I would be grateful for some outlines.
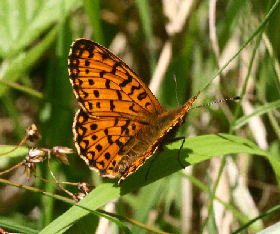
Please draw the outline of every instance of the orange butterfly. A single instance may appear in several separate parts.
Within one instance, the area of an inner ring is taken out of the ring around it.
[[[84,39],[78,39],[72,43],[69,55],[68,64],[70,80],[76,97],[81,108],[76,114],[73,125],[74,141],[79,154],[83,158],[90,168],[96,170],[101,176],[113,178],[119,178],[119,183],[143,165],[145,161],[153,155],[157,149],[160,143],[167,134],[174,126],[182,124],[184,117],[191,106],[196,99],[198,94],[191,99],[179,109],[173,111],[165,112],[156,98],[145,84],[122,60],[100,45],[90,40]]]

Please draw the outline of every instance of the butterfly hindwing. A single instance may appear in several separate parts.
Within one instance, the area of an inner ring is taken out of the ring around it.
[[[121,174],[113,170],[119,163],[123,156],[120,152],[125,144],[143,127],[144,124],[119,117],[113,118],[107,118],[95,119],[91,117],[81,109],[76,114],[75,119],[73,124],[74,140],[80,156],[83,158],[92,169],[96,169],[101,175],[109,177],[119,177]]]

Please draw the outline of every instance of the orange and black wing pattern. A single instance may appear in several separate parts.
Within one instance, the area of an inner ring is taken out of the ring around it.
[[[120,59],[105,48],[98,44],[89,40],[83,39],[75,40],[70,50],[68,64],[70,80],[76,97],[81,108],[77,113],[73,125],[74,139],[76,147],[80,156],[84,159],[91,169],[97,170],[100,175],[110,177],[120,177],[122,172],[116,170],[116,166],[123,156],[119,154],[124,145],[132,138],[143,128],[148,125],[151,118],[163,112],[163,111],[158,101],[148,88],[134,72]]]
[[[70,52],[68,63],[70,80],[72,84],[75,95],[79,103],[85,112],[94,117],[111,116],[120,116],[144,120],[147,116],[161,114],[163,111],[158,101],[152,93],[139,77],[119,58],[113,54],[108,50],[100,45],[92,41],[84,39],[80,39],[73,42]]]
[[[74,141],[79,154],[84,159],[91,169],[96,170],[100,175],[113,178],[119,177],[119,183],[143,165],[147,159],[151,157],[162,140],[174,126],[179,125],[183,122],[182,120],[197,96],[192,99],[183,106],[177,110],[169,112],[164,112],[157,99],[143,82],[122,60],[100,45],[89,40],[83,39],[75,40],[70,50],[68,64],[70,80],[77,100],[81,108],[76,114],[73,125]]]
[[[91,117],[81,109],[76,114],[73,126],[74,138],[75,144],[79,154],[86,162],[90,168],[95,170],[102,176],[114,178],[122,176],[122,173],[115,169],[118,164],[124,155],[118,154],[123,147],[143,126],[143,124],[132,120],[115,117],[113,118],[106,118],[96,119]]]

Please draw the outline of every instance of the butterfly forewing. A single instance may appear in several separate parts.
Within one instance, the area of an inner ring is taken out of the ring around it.
[[[156,115],[162,113],[163,111],[158,101],[148,88],[130,68],[120,59],[105,48],[89,40],[83,39],[79,39],[74,42],[70,51],[68,64],[70,77],[74,92],[82,108],[89,114],[93,116],[112,116],[121,115],[130,118],[145,119],[147,116],[155,114]]]

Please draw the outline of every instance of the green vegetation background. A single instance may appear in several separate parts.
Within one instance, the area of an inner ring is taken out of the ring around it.
[[[206,229],[211,233],[218,233],[219,227],[214,215],[213,201],[217,199],[233,218],[230,226],[233,231],[253,220],[255,214],[243,211],[250,208],[245,204],[246,198],[239,194],[237,199],[235,186],[229,186],[231,199],[225,203],[223,197],[214,197],[222,171],[226,171],[228,159],[232,160],[244,178],[258,212],[265,217],[252,225],[241,229],[256,231],[272,224],[279,220],[279,150],[280,129],[279,125],[280,85],[279,53],[280,49],[279,10],[279,1],[265,0],[248,1],[234,0],[217,2],[215,20],[217,43],[209,38],[209,14],[211,1],[193,1],[188,14],[180,29],[179,14],[186,2],[180,0],[174,15],[167,17],[163,11],[176,6],[175,1],[154,1],[140,0],[136,1],[60,0],[0,0],[0,109],[1,153],[7,152],[9,146],[18,144],[25,134],[25,130],[32,122],[36,123],[42,136],[41,147],[66,146],[73,148],[71,125],[77,105],[68,79],[67,58],[72,40],[83,37],[94,40],[108,48],[113,44],[125,44],[118,55],[123,58],[148,85],[156,76],[157,66],[167,43],[171,43],[172,53],[162,80],[156,80],[159,88],[156,94],[165,109],[177,107],[176,91],[180,105],[201,90],[197,106],[224,97],[240,95],[242,99],[240,103],[229,102],[224,104],[191,110],[177,136],[200,136],[187,139],[180,154],[186,165],[193,165],[193,176],[180,172],[177,155],[182,142],[178,141],[164,147],[164,151],[160,152],[150,167],[148,163],[119,187],[111,180],[102,181],[100,177],[89,171],[84,162],[75,154],[69,156],[70,166],[66,166],[55,160],[50,161],[52,170],[61,181],[80,182],[86,181],[95,186],[95,190],[79,203],[84,209],[49,196],[26,189],[12,193],[12,189],[1,180],[0,215],[0,227],[8,230],[29,233],[95,232],[101,215],[113,222],[110,232],[140,233],[161,232],[180,233],[185,230],[183,216],[187,209],[193,211],[189,223],[194,234]],[[8,168],[22,160],[27,153],[24,149],[0,158],[0,171]],[[182,179],[187,179],[194,185],[192,195],[192,207],[183,207]],[[54,183],[45,183],[36,178],[30,185],[51,193],[62,193]],[[210,159],[221,155],[219,174],[214,177],[210,177]],[[37,165],[36,174],[52,181],[47,164]],[[95,210],[118,198],[117,203],[113,203],[115,215],[105,213],[100,210]],[[16,181],[24,183],[25,173],[16,173]],[[168,31],[166,26],[173,20],[173,28],[179,28],[175,33]],[[243,209],[236,203],[236,199],[244,200]],[[226,64],[233,55],[237,56],[230,65]],[[4,179],[12,181],[14,177],[10,174]],[[226,69],[223,74],[220,69],[225,63]],[[177,90],[173,77],[174,73],[177,78]],[[74,187],[66,186],[70,190],[77,192]],[[201,194],[206,197],[203,205]],[[127,217],[137,221],[127,220],[122,217]],[[218,46],[218,53],[212,46]],[[243,101],[251,105],[242,105]],[[265,139],[264,143],[258,139]]]

